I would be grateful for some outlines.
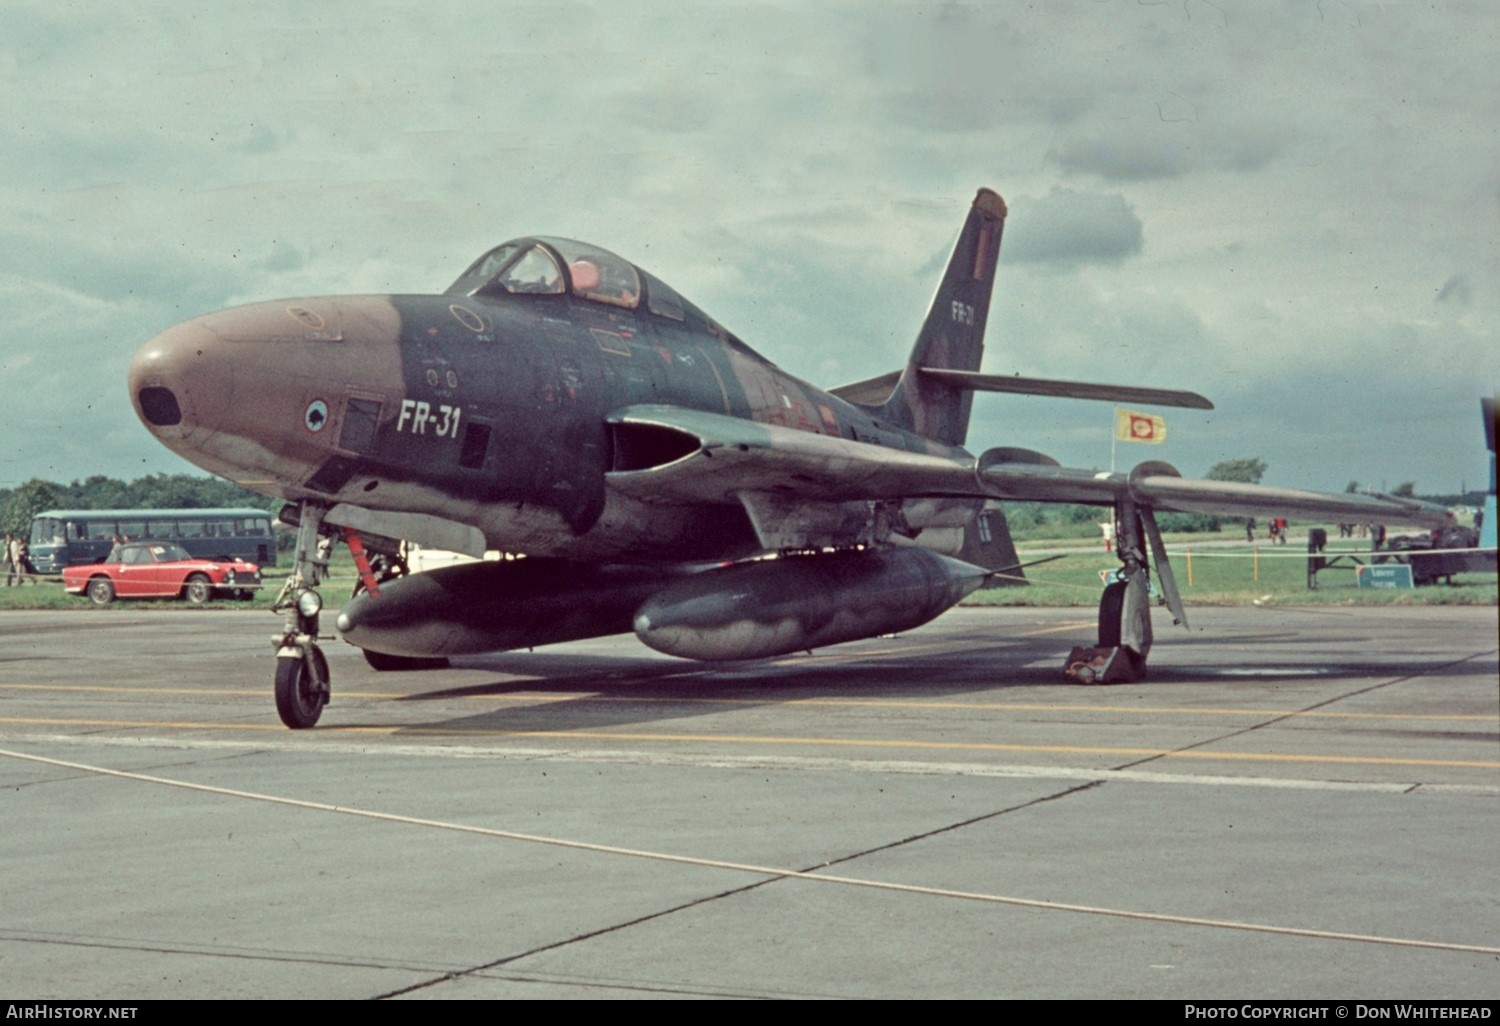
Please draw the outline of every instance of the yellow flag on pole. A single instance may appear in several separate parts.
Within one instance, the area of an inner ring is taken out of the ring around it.
[[[1116,408],[1116,439],[1120,441],[1156,444],[1164,442],[1166,435],[1166,425],[1162,417]]]

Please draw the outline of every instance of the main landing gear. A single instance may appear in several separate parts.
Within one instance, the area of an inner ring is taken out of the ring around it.
[[[305,501],[301,504],[293,570],[272,609],[286,614],[283,631],[272,639],[278,650],[275,677],[275,699],[278,713],[284,724],[293,729],[305,729],[315,725],[330,697],[330,676],[326,660],[317,643],[322,598],[316,588],[327,573],[327,549],[320,545],[319,532],[324,512],[322,507]]]
[[[1149,542],[1163,596],[1177,623],[1187,622],[1152,509],[1138,506],[1128,497],[1122,497],[1115,507],[1117,551],[1123,566],[1104,590],[1099,606],[1097,647],[1072,649],[1064,671],[1068,679],[1087,684],[1104,684],[1145,681],[1147,658],[1153,639],[1150,610],[1151,593],[1145,543]]]

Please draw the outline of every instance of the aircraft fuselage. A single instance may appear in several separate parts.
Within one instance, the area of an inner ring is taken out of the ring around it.
[[[679,319],[563,294],[416,295],[303,298],[238,307],[190,320],[150,340],[131,364],[130,389],[143,420],[166,445],[200,466],[252,488],[284,498],[433,515],[479,528],[490,548],[582,560],[667,561],[738,558],[765,549],[742,505],[642,502],[608,488],[607,474],[674,459],[673,451],[654,452],[651,435],[625,439],[606,420],[611,411],[646,404],[665,404],[905,451],[966,458],[964,451],[882,423],[868,412],[784,373],[680,299],[672,306]],[[960,512],[971,514],[978,504],[966,499]]]

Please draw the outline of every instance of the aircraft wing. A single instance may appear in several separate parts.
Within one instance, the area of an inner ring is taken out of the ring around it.
[[[1447,509],[1415,500],[1349,493],[1332,494],[1248,484],[1183,478],[1170,464],[1154,461],[1141,464],[1129,474],[1066,468],[1042,454],[1016,449],[992,449],[978,460],[897,450],[787,427],[667,405],[639,405],[620,409],[606,418],[614,435],[616,468],[606,476],[610,487],[642,501],[661,504],[731,503],[749,491],[812,503],[952,496],[1113,506],[1123,496],[1158,511],[1265,517],[1280,516],[1346,522],[1446,526],[1450,519]]]
[[[979,495],[972,460],[896,450],[802,430],[674,406],[642,405],[623,408],[606,418],[614,437],[616,469],[605,475],[609,486],[640,501],[669,504],[734,502],[741,492],[757,492],[825,502],[893,498],[921,495]]]
[[[1352,493],[1333,494],[1244,483],[1182,478],[1172,466],[1159,462],[1143,463],[1129,474],[1085,471],[1044,464],[1007,462],[989,463],[982,460],[978,476],[990,497],[1004,500],[1058,502],[1112,506],[1118,498],[1127,494],[1139,504],[1161,512],[1201,513],[1264,518],[1278,516],[1341,522],[1398,524],[1443,527],[1452,521],[1447,509],[1417,500]]]

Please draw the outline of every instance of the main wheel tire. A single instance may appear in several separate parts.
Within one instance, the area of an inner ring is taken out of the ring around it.
[[[1144,597],[1145,581],[1141,582],[1141,600],[1133,603],[1127,601],[1130,585],[1129,581],[1116,581],[1107,586],[1101,596],[1098,625],[1098,643],[1101,648],[1121,649],[1130,661],[1130,678],[1139,681],[1145,680],[1147,655],[1151,642],[1149,606]],[[1127,624],[1126,617],[1136,617],[1135,622]],[[1132,641],[1126,645],[1127,634]]]
[[[363,654],[368,665],[378,671],[414,671],[446,668],[450,665],[447,657],[409,657],[382,653],[364,649]]]
[[[305,657],[278,657],[275,679],[275,697],[278,714],[285,725],[292,729],[307,729],[316,724],[326,703],[328,674],[326,662],[318,649],[314,646]]]
[[[96,577],[89,582],[87,589],[87,596],[91,604],[100,607],[107,606],[112,603],[115,597],[115,590],[111,581],[103,577]]]
[[[213,592],[212,585],[208,577],[202,574],[192,574],[185,582],[183,594],[187,602],[194,605],[203,605],[211,599]]]
[[[1127,584],[1123,581],[1116,581],[1106,587],[1101,597],[1098,620],[1098,646],[1102,648],[1115,648],[1120,646],[1122,635],[1121,621]]]

